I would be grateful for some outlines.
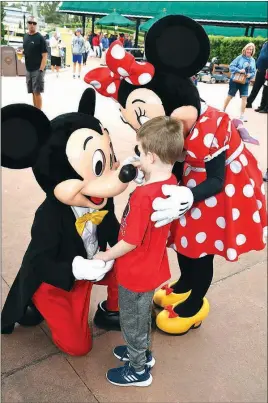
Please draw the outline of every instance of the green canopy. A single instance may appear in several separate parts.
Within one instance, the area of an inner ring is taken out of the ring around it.
[[[155,22],[164,17],[167,15],[166,10],[167,9],[163,9],[163,11],[153,18],[150,19],[140,26],[139,30],[145,32],[149,31],[149,30]]]
[[[115,11],[110,14],[102,18],[96,22],[96,25],[109,26],[121,26],[119,27],[134,26],[135,24],[136,23],[132,21],[119,14]]]

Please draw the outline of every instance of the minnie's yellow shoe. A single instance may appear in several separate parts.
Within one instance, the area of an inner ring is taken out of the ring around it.
[[[207,317],[210,309],[208,300],[205,297],[203,300],[203,304],[201,308],[197,314],[191,317],[185,318],[179,317],[179,315],[174,311],[174,307],[178,305],[178,303],[171,306],[166,306],[164,310],[157,315],[156,322],[157,327],[161,330],[167,333],[177,335],[182,335],[187,333],[191,329],[195,329],[201,326],[202,321]]]
[[[173,292],[172,285],[173,285],[178,281],[175,281],[169,284],[165,284],[162,288],[155,292],[153,299],[154,302],[156,306],[164,308],[164,307],[168,305],[179,304],[185,301],[189,296],[191,292],[191,291],[184,293],[177,294]]]

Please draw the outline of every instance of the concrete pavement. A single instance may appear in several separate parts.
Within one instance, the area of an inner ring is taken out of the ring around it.
[[[175,403],[198,402],[255,402],[267,402],[267,259],[266,251],[250,253],[241,257],[237,263],[227,263],[223,258],[216,258],[214,280],[208,294],[212,312],[199,330],[189,332],[185,337],[168,336],[156,330],[153,334],[153,348],[156,364],[152,371],[154,382],[149,388],[120,388],[109,384],[105,378],[105,371],[119,363],[112,355],[112,347],[123,342],[120,332],[107,332],[94,328],[94,348],[86,357],[70,357],[60,352],[51,341],[49,330],[45,324],[34,328],[17,327],[12,335],[2,335],[2,402],[170,402]],[[29,241],[34,212],[45,197],[35,181],[31,170],[13,171],[2,168],[2,304],[14,279]],[[51,120],[59,114],[77,110],[79,99],[87,85],[81,80],[71,78],[73,73],[66,71],[58,79],[51,74],[47,74],[43,110]],[[110,100],[97,95],[96,115],[110,131],[117,157],[122,159],[131,154],[135,143],[135,136],[130,129],[120,121],[116,105]],[[259,139],[261,147],[248,146],[257,158],[263,171],[267,169],[267,115],[262,115],[250,110],[246,110],[249,122],[245,124],[251,134]],[[26,93],[25,79],[20,77],[14,78],[2,77],[2,106],[16,102],[31,103],[31,96]],[[202,98],[212,105],[221,108],[229,87],[223,83],[213,85],[201,83],[199,87]],[[90,320],[94,315],[98,302],[105,297],[105,287],[94,286],[91,303]],[[114,200],[119,220],[132,187]],[[239,98],[230,103],[228,111],[232,117],[239,116]],[[169,254],[173,278],[177,278],[178,272],[174,252],[170,250]],[[258,106],[261,93],[253,105]],[[91,60],[96,65],[99,61]]]

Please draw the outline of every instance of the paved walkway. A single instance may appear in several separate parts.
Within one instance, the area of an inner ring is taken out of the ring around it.
[[[112,355],[112,347],[123,342],[120,332],[106,332],[94,328],[94,348],[87,356],[78,358],[70,357],[60,352],[52,343],[49,331],[45,324],[34,328],[17,327],[11,336],[2,336],[2,399],[3,403],[14,402],[134,402],[209,402],[213,403],[224,402],[258,402],[263,403],[267,401],[267,310],[267,260],[266,251],[248,253],[236,263],[228,263],[220,257],[216,259],[214,280],[208,294],[212,312],[199,330],[190,332],[184,337],[168,336],[156,330],[153,334],[153,349],[157,364],[152,371],[154,382],[150,388],[120,388],[109,384],[105,378],[105,371],[119,363]],[[34,180],[31,170],[15,171],[2,169],[3,210],[2,219],[3,224],[2,241],[3,252],[2,261],[2,303],[4,302],[9,288],[14,279],[29,241],[33,214],[45,196]],[[71,72],[66,71],[58,79],[51,74],[47,74],[44,98],[44,111],[50,119],[62,113],[77,110],[79,100],[86,85],[82,80],[73,80]],[[98,96],[96,114],[109,129],[117,155],[121,159],[131,154],[135,143],[135,137],[131,130],[120,121],[116,107],[112,100]],[[246,125],[251,133],[261,141],[261,147],[249,147],[258,159],[263,170],[267,169],[267,117],[248,109],[247,114],[249,121]],[[16,102],[31,103],[31,96],[26,94],[25,78],[2,78],[2,106]],[[212,85],[201,83],[199,87],[201,96],[214,106],[221,107],[228,88],[225,84]],[[93,317],[98,302],[105,297],[105,287],[95,286],[92,295],[90,318]],[[128,197],[128,191],[116,198],[116,212],[119,218]],[[239,114],[239,98],[230,103],[228,112],[234,117]],[[178,277],[174,251],[169,251],[173,278]],[[259,106],[260,94],[254,105]]]

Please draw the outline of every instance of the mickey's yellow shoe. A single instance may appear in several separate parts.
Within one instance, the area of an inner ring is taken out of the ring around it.
[[[166,306],[164,310],[158,314],[156,320],[156,324],[159,329],[167,333],[177,335],[182,335],[187,333],[191,329],[195,329],[201,326],[202,321],[207,317],[210,309],[208,300],[205,297],[203,300],[203,305],[197,314],[191,317],[185,318],[180,317],[174,310],[178,303],[171,306]]]
[[[191,291],[184,293],[177,294],[173,292],[172,285],[173,285],[178,281],[175,281],[169,284],[165,284],[162,288],[155,292],[153,299],[154,303],[158,306],[163,308],[168,305],[172,305],[177,303],[181,303],[185,301],[189,296],[191,292]]]

